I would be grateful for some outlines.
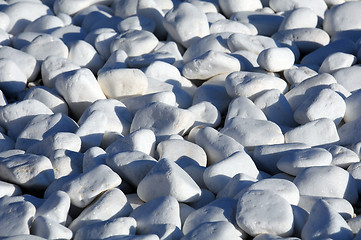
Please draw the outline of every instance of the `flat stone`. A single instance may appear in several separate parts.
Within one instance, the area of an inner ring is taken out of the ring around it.
[[[332,157],[331,153],[324,149],[320,148],[308,148],[310,149],[297,150],[290,152],[286,154],[281,158],[277,162],[277,167],[282,171],[293,176],[297,176],[302,170],[309,167],[318,166],[329,166],[332,161]]]
[[[167,12],[167,13],[164,17],[163,23],[165,28],[172,37],[174,39],[185,47],[188,47],[197,40],[205,36],[209,35],[209,27],[206,15],[202,12],[195,6],[189,3],[182,3]],[[183,34],[186,32],[188,34]],[[193,25],[196,24],[196,26]]]
[[[134,151],[128,152],[125,151],[110,155],[106,158],[106,162],[111,169],[120,175],[119,176],[137,188],[138,185],[152,168],[156,165],[157,161],[150,156],[144,153],[138,151]]]
[[[249,190],[242,195],[242,197],[238,200],[237,207],[236,219],[238,226],[250,235],[255,236],[262,233],[268,233],[286,237],[291,236],[294,228],[293,223],[294,218],[291,206],[288,201],[279,195],[269,190]],[[267,211],[268,215],[265,215],[265,211]]]
[[[215,193],[220,192],[235,175],[241,173],[249,175],[251,177],[256,179],[260,177],[260,174],[258,170],[251,157],[247,153],[243,151],[239,151],[224,159],[206,168],[203,174],[203,178],[205,183],[209,189]]]
[[[316,146],[334,143],[339,142],[340,138],[335,125],[333,121],[327,118],[320,118],[322,119],[315,120],[302,125],[291,130],[285,133],[285,143],[304,143],[310,146]]]
[[[294,181],[299,190],[301,195],[315,196],[324,197],[330,197],[343,198],[347,200],[352,204],[356,202],[358,198],[357,191],[357,185],[355,180],[350,173],[343,169],[339,167],[335,166],[316,166],[307,168],[300,172],[296,177]],[[332,175],[332,178],[328,177]]]
[[[282,48],[271,48],[263,50],[259,55],[257,59],[258,64],[264,69],[270,72],[278,72],[283,71],[292,67],[295,61],[295,57],[293,53],[290,49],[285,47],[280,47]]]
[[[147,128],[153,131],[157,138],[161,138],[167,135],[178,134],[183,135],[193,124],[195,120],[194,114],[188,110],[181,109],[173,106],[158,102],[159,103],[151,103],[145,107],[137,111],[133,119],[130,130],[132,132],[141,128]]]
[[[318,200],[314,205],[311,210],[310,214],[306,223],[302,231],[302,239],[321,239],[332,238],[335,234],[339,237],[343,239],[353,239],[353,234],[351,229],[345,220],[323,200]]]
[[[0,172],[1,178],[26,188],[34,188],[45,189],[54,179],[54,171],[52,165],[50,161],[47,157],[31,154],[20,154],[0,159]]]
[[[233,117],[235,118],[230,119],[225,126],[220,132],[227,135],[232,137],[240,143],[245,147],[251,148],[255,147],[259,145],[268,145],[273,144],[284,143],[284,137],[280,128],[274,123],[269,121],[263,120],[259,120],[247,118]]]
[[[201,190],[191,177],[180,167],[173,161],[163,158],[157,162],[153,168],[149,171],[139,184],[137,190],[138,195],[143,201],[147,202],[152,200],[158,197],[165,196],[171,196],[181,202],[192,202],[197,200],[200,198]]]
[[[127,217],[132,212],[132,208],[123,192],[117,188],[113,188],[105,192],[97,199],[92,203],[85,208],[71,223],[69,227],[74,233],[79,229],[92,223],[100,222],[112,219],[123,217]]]
[[[253,100],[259,96],[264,91],[272,89],[277,89],[283,93],[287,90],[287,83],[283,79],[263,73],[251,72],[242,71],[238,72],[234,72],[228,75],[226,79],[226,89],[228,94],[233,98],[240,96],[242,96]]]

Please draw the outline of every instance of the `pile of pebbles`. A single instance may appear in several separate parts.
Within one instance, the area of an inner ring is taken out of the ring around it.
[[[361,148],[361,2],[340,0],[45,0],[0,0],[0,239],[5,240],[80,239],[92,240],[225,239],[250,239],[261,240],[284,239],[324,239],[361,240],[361,235],[361,164],[360,160]]]

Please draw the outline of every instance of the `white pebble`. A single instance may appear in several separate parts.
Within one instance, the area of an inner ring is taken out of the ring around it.
[[[0,181],[0,187],[1,185],[0,197],[9,196],[14,196],[21,195],[22,191],[20,187],[14,184],[9,183],[4,181]]]
[[[228,182],[217,194],[217,199],[225,197],[232,198],[236,197],[238,193],[242,192],[245,188],[246,189],[254,183],[258,181],[256,178],[251,177],[246,174],[242,173],[238,173],[230,180]]]
[[[248,118],[260,120],[267,120],[266,116],[265,115],[260,108],[255,105],[252,101],[245,97],[241,96],[232,100],[228,107],[228,110],[225,121],[227,122],[234,117]]]
[[[276,0],[270,0],[269,5],[275,12],[286,11],[292,10],[296,8],[305,7],[312,9],[317,15],[323,18],[324,14],[324,12],[327,10],[327,6],[324,0],[314,0],[316,1],[310,0],[304,1],[294,0],[290,1]]]
[[[240,33],[249,35],[253,35],[253,32],[249,25],[239,22],[226,19],[219,19],[219,20],[212,22],[210,26],[210,33],[216,33],[229,32]],[[209,18],[207,14],[208,20],[209,22]]]
[[[302,8],[297,8],[288,12],[286,12],[285,17],[282,22],[278,30],[280,31],[284,30],[300,28],[316,28],[318,21],[318,17],[312,9],[304,7],[300,7]]]
[[[295,65],[289,69],[285,70],[283,73],[285,78],[289,84],[294,86],[297,85],[303,81],[314,76],[318,74],[317,72],[308,67],[304,66],[295,66]]]
[[[57,222],[50,218],[39,216],[40,217],[36,217],[32,223],[31,229],[31,233],[37,236],[44,237],[42,238],[49,239],[71,239],[73,236],[73,232],[69,229],[63,225]]]
[[[27,81],[27,77],[24,72],[20,69],[18,65],[10,59],[0,59],[0,88],[5,95],[10,97],[14,97],[18,95],[21,91],[25,90],[26,85]]]
[[[0,14],[0,20],[1,24],[0,25],[0,29],[5,30],[3,31],[7,31],[8,28],[10,23],[10,19],[8,15],[6,13],[2,12]]]
[[[75,64],[81,66],[79,67],[84,67],[88,68],[94,73],[95,73],[103,66],[104,62],[104,61],[101,57],[97,52],[93,46],[86,42],[82,40],[78,40],[80,41],[73,41],[69,49],[69,54],[68,59],[72,61]]]
[[[352,150],[342,146],[336,145],[332,145],[330,146],[326,146],[328,147],[324,148],[332,154],[332,160],[331,164],[334,165],[344,168],[345,168],[349,167],[352,163],[356,163],[359,162],[359,158],[357,154],[353,151]]]
[[[233,53],[237,51],[244,50],[245,50],[258,54],[264,50],[270,48],[275,48],[278,46],[276,42],[272,38],[260,35],[250,35],[238,33],[233,33],[235,34],[230,35],[228,39],[227,40],[227,44],[232,52]]]
[[[60,28],[64,26],[64,24],[62,20],[56,16],[48,15],[44,15],[32,22],[31,22],[25,27],[24,32],[31,32],[46,33],[48,34],[55,30],[55,29]]]
[[[193,104],[188,110],[195,114],[195,121],[192,127],[199,126],[199,125],[206,126],[215,127],[219,125],[221,121],[221,115],[218,109],[213,104],[206,101],[201,102],[196,104]]]
[[[361,89],[361,83],[360,85],[357,79],[361,71],[361,67],[357,65],[354,65],[354,66],[343,68],[336,71],[332,73],[332,74],[339,84],[343,86],[344,88],[350,92],[354,92],[360,89]]]
[[[51,162],[54,169],[54,179],[58,179],[65,176],[73,174],[75,175],[83,173],[82,168],[83,153],[76,152],[68,150],[62,149],[58,149],[54,151],[53,151],[50,157],[49,157]]]
[[[263,68],[268,71],[273,72],[278,72],[283,71],[292,67],[295,61],[295,57],[293,53],[289,48],[283,47],[281,48],[271,48],[263,50],[259,55],[257,59],[258,64]]]
[[[240,237],[239,231],[237,231],[233,224],[230,223],[225,221],[219,221],[217,222],[211,222],[207,223],[207,222],[200,225],[196,228],[191,231],[185,236],[181,239],[187,240],[196,239],[206,239],[210,240],[223,239],[239,239]]]
[[[156,25],[156,23],[152,20],[151,19],[140,16],[132,15],[134,16],[130,16],[121,21],[118,25],[118,29],[121,33],[125,32],[129,30],[145,30],[150,32],[154,32]]]
[[[331,73],[339,69],[350,67],[356,63],[357,59],[354,55],[346,53],[340,52],[336,52],[326,57],[322,63],[318,71],[319,73],[323,73],[326,72]]]
[[[106,157],[106,153],[102,148],[98,147],[92,147],[85,151],[84,153],[83,160],[83,164],[82,168],[84,172],[88,171],[94,167],[99,165],[101,164],[105,164]]]
[[[212,104],[222,113],[226,111],[231,100],[232,100],[230,96],[228,94],[225,87],[223,86],[216,85],[212,84],[203,84],[202,86],[198,87],[194,94],[193,99],[193,106],[202,102],[208,102]]]

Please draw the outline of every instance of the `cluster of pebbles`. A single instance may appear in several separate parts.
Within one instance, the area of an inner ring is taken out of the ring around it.
[[[140,240],[175,239],[189,240],[244,239],[266,240],[279,239],[323,239],[361,240],[361,202],[359,198],[361,191],[361,65],[361,2],[340,0],[25,0],[0,0],[0,238],[5,240],[73,239]]]

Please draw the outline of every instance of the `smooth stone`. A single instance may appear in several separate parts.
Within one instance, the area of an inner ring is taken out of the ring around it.
[[[347,223],[351,229],[354,235],[356,235],[354,239],[359,239],[360,234],[357,233],[360,232],[361,227],[360,222],[360,216],[355,216],[357,217],[350,218],[346,220]]]
[[[334,83],[330,85],[329,84],[329,88],[332,90],[333,90],[341,96],[344,100],[352,94],[352,93],[348,91],[345,87],[338,83]]]
[[[294,219],[294,231],[293,235],[299,237],[299,240],[301,239],[301,236],[302,230],[308,218],[309,214],[309,212],[298,206],[292,205],[291,206],[293,211]]]
[[[300,124],[304,124],[315,120],[323,118],[327,118],[333,120],[336,126],[339,124],[344,117],[347,107],[345,101],[339,94],[332,90],[327,88],[323,89],[317,93],[311,94],[307,94],[308,96],[297,108],[294,113],[294,120]]]
[[[331,153],[324,149],[320,148],[308,148],[310,149],[297,150],[290,152],[286,154],[281,158],[277,162],[277,167],[282,171],[288,174],[293,176],[297,176],[302,170],[309,167],[318,166],[329,166],[332,161],[332,157]],[[298,204],[293,204],[296,205]]]
[[[47,238],[43,238],[38,236],[26,234],[22,234],[20,235],[12,236],[8,237],[4,237],[1,239],[6,240],[44,240]]]
[[[306,66],[299,66],[301,65],[295,66],[294,64],[294,66],[289,69],[288,69],[283,72],[284,76],[287,81],[291,86],[295,86],[302,82],[303,81],[314,76],[318,74],[317,72],[310,68]]]
[[[0,44],[3,46],[10,46],[12,43],[11,39],[11,35],[9,34],[5,31],[0,28]],[[1,19],[1,15],[0,17]]]
[[[47,15],[52,15],[52,12],[50,8],[41,2],[21,1],[20,2],[16,2],[7,6],[3,11],[4,13],[8,15],[10,20],[8,30],[12,35],[16,35],[23,31],[28,24],[42,16]]]
[[[258,181],[257,179],[249,176],[249,175],[243,173],[239,173],[235,175],[234,175],[231,180],[229,180],[227,184],[217,193],[216,197],[217,199],[222,198],[236,198],[238,193],[240,193],[245,189],[246,189],[254,183]]]
[[[316,13],[311,9],[306,7],[302,7],[300,8],[296,8],[285,13],[285,17],[282,22],[278,30],[279,31],[292,29],[303,28],[316,28],[318,21],[318,17]]]
[[[180,202],[192,202],[196,201],[200,198],[201,190],[191,177],[179,166],[173,161],[163,158],[158,161],[154,166],[140,182],[137,188],[137,194],[143,201],[147,202],[152,200],[158,197],[165,196],[172,196]]]
[[[336,145],[333,145],[325,147],[326,150],[332,154],[332,160],[331,164],[334,165],[344,168],[346,168],[350,166],[351,164],[359,162],[360,160],[357,154],[353,151],[345,147]]]
[[[120,177],[135,187],[140,183],[151,169],[156,165],[157,161],[153,158],[146,154],[138,151],[134,151],[130,152],[125,151],[114,154],[110,155],[106,158],[106,162],[108,166],[112,168],[112,170],[119,174]]]
[[[281,130],[278,125],[272,122],[264,120],[259,120],[247,118],[235,117],[230,119],[224,127],[220,132],[227,135],[232,137],[245,147],[248,148],[253,148],[260,145],[268,145],[273,144],[284,143],[284,137]],[[257,136],[257,138],[254,137]]]
[[[254,239],[255,240],[282,240],[280,239],[285,240],[300,240],[300,238],[294,237],[285,237],[287,238],[282,237],[272,234],[261,234],[257,235]]]
[[[0,135],[0,152],[6,151],[8,150],[15,149],[15,141],[13,139],[1,132]]]
[[[71,239],[73,236],[73,232],[69,229],[63,225],[57,222],[50,218],[39,216],[40,217],[36,217],[32,223],[31,229],[31,233],[37,236],[44,237],[42,238],[49,239]]]
[[[343,198],[347,200],[353,205],[358,199],[357,188],[357,184],[355,180],[350,173],[343,169],[339,167],[335,166],[315,166],[313,167],[304,169],[297,175],[294,181],[299,190],[301,195],[315,196],[324,197],[328,197]],[[332,175],[332,179],[328,177]]]
[[[53,8],[54,8],[54,12],[57,14],[61,13],[65,13],[71,15],[73,15],[78,12],[92,5],[93,4],[99,4],[103,1],[99,0],[83,1],[77,0],[73,1],[69,0],[61,1],[63,0],[55,0]]]
[[[179,204],[175,198],[171,196],[161,196],[154,199],[148,202],[143,204],[135,209],[129,216],[134,218],[137,223],[137,231],[146,231],[149,225],[150,226],[166,224],[171,224],[181,229],[180,211]]]
[[[13,60],[5,58],[1,58],[3,59],[0,59],[0,88],[5,95],[10,97],[14,97],[18,95],[21,91],[25,90],[26,85],[27,81],[27,77],[23,71],[20,68]]]
[[[182,229],[185,236],[205,223],[212,223],[222,221],[231,223],[235,226],[235,221],[234,217],[236,210],[237,201],[233,199],[229,198],[222,198],[213,201],[205,206],[196,210],[189,214],[184,223]],[[245,234],[241,229],[236,229],[240,237],[246,236]]]
[[[189,3],[185,2],[178,5],[166,13],[164,17],[163,22],[164,27],[168,32],[172,38],[182,45],[187,48],[199,39],[208,35],[209,35],[209,27],[207,18],[205,14],[195,6]],[[196,26],[193,25],[196,24]]]
[[[5,203],[1,203],[0,212],[0,225],[2,226],[0,229],[0,237],[6,237],[15,236],[25,234],[30,235],[30,225],[36,211],[34,205],[29,202],[25,201],[21,201],[19,202]]]
[[[49,15],[45,15],[38,18],[34,21],[29,23],[25,28],[23,31],[26,32],[33,32],[44,33],[48,34],[55,30],[56,29],[64,26],[64,22],[59,18],[56,16]]]
[[[234,21],[227,19],[218,19],[210,24],[210,32],[211,34],[218,33],[227,32],[240,33],[250,35],[254,35],[253,28],[248,25],[249,24],[244,24],[240,22]],[[209,15],[207,15],[208,20],[209,22]]]
[[[67,115],[68,115],[68,107],[63,98],[53,89],[43,86],[39,86],[37,87],[33,87],[27,90],[25,95],[23,99],[25,100],[28,99],[35,99],[43,103],[47,106],[55,113],[61,113]]]
[[[263,8],[261,1],[259,0],[254,1],[250,2],[242,0],[235,1],[227,0],[220,0],[219,3],[219,5],[222,11],[227,18],[230,18],[234,13],[244,11],[255,11]]]
[[[79,67],[84,67],[88,68],[94,73],[95,73],[104,65],[104,61],[101,57],[97,52],[93,46],[86,42],[82,40],[78,40],[80,41],[73,41],[69,49],[69,54],[68,59],[72,61],[75,64],[81,66]]]
[[[143,54],[150,53],[157,45],[159,41],[153,33],[147,31],[141,30],[131,30],[126,32],[115,37],[111,44],[110,48],[111,52],[121,49],[125,51],[127,55],[131,57],[138,56]]]
[[[83,153],[81,153],[64,149],[58,149],[54,151],[53,152],[50,157],[51,162],[54,169],[54,178],[57,179],[72,174],[80,174],[84,171],[82,171],[83,161],[82,163],[83,157]]]
[[[219,193],[232,179],[236,175],[241,173],[249,175],[251,177],[256,179],[260,177],[260,174],[255,164],[252,159],[247,153],[243,151],[239,151],[220,161],[206,168],[203,174],[203,178],[206,185],[211,191],[215,193]]]
[[[344,68],[350,67],[356,63],[357,59],[353,54],[350,54],[341,52],[337,52],[332,54],[325,58],[321,65],[319,69],[319,73],[323,73],[326,72],[331,73],[337,70]]]
[[[276,89],[283,93],[288,89],[287,83],[283,79],[270,75],[263,73],[240,71],[238,72],[234,72],[228,75],[226,79],[226,84],[225,86],[228,94],[233,98],[240,96],[242,96],[253,100],[262,94],[265,90]]]
[[[279,12],[292,10],[298,8],[306,7],[312,9],[318,16],[322,18],[324,17],[324,13],[327,9],[327,5],[326,5],[325,1],[321,0],[312,1],[312,0],[303,1],[295,0],[290,1],[284,0],[270,0],[269,3],[270,8],[274,10],[275,12]]]
[[[154,132],[149,129],[139,129],[129,134],[124,137],[120,136],[118,140],[115,141],[105,149],[105,150],[109,156],[122,152],[126,152],[137,151],[142,152],[146,154],[151,156],[155,156],[156,139],[154,133]]]
[[[279,31],[272,35],[272,38],[276,41],[281,43],[291,41],[297,46],[300,51],[305,54],[309,53],[329,44],[330,42],[330,37],[326,32],[321,29],[317,28],[299,28],[295,29],[291,29]]]
[[[70,47],[72,42],[80,40],[84,40],[84,39],[86,36],[86,31],[82,28],[81,27],[71,24],[55,30],[50,34],[58,38],[66,44],[68,48]]]
[[[68,47],[59,39],[50,35],[41,35],[37,37],[28,45],[21,49],[23,51],[35,57],[36,60],[40,62],[44,61],[48,56],[56,56],[64,58],[68,58]]]
[[[130,129],[130,133],[141,128],[147,128],[153,131],[157,138],[161,138],[168,135],[177,134],[185,134],[188,129],[194,124],[195,118],[194,114],[188,110],[181,109],[177,107],[172,106],[159,102],[151,103],[143,108],[137,111],[134,117]]]
[[[188,204],[192,207],[192,208],[197,209],[201,208],[215,200],[215,194],[209,190],[205,188],[201,188],[201,197],[196,201]]]
[[[259,55],[257,59],[257,63],[264,69],[270,72],[278,72],[283,71],[292,67],[295,61],[295,57],[293,53],[290,49],[285,47],[280,47],[282,48],[269,48],[262,51]]]
[[[84,172],[88,171],[94,167],[95,167],[101,164],[105,164],[107,153],[106,155],[106,151],[99,147],[92,147],[85,151],[84,153],[83,160],[83,164],[82,168]]]
[[[143,68],[148,67],[151,63],[156,62],[164,62],[170,64],[174,64],[175,60],[174,56],[170,53],[166,52],[158,52],[154,51],[149,53],[148,53],[137,56],[127,57],[126,62],[127,66],[131,68]]]
[[[262,233],[268,233],[278,235],[283,237],[287,237],[292,235],[294,227],[293,224],[294,218],[292,208],[288,201],[276,193],[268,190],[249,190],[240,197],[237,204],[237,208],[236,219],[238,226],[250,235],[255,236]],[[266,211],[268,214],[264,215]]]
[[[123,135],[127,135],[129,134],[132,117],[125,105],[121,101],[114,99],[102,99],[94,101],[89,107],[88,106],[85,110],[78,121],[78,123],[80,126],[87,121],[88,118],[95,112],[101,112],[106,117],[107,121],[103,137],[102,142],[106,144],[113,141],[114,136]],[[94,124],[99,124],[101,128],[103,123],[94,122]]]
[[[34,188],[43,189],[47,187],[54,179],[54,171],[52,165],[50,161],[47,157],[31,154],[24,154],[20,155],[16,155],[6,158],[0,159],[0,172],[1,178],[8,181],[19,185],[26,188]]]
[[[351,228],[348,226],[346,221],[331,207],[325,201],[321,200],[315,203],[311,210],[310,214],[306,223],[302,231],[302,239],[353,239],[353,234]]]
[[[196,79],[205,80],[220,74],[227,74],[232,72],[241,70],[240,62],[235,58],[228,54],[223,52],[218,52],[210,50],[204,54],[190,61],[185,64],[182,70],[182,74],[188,79]]]
[[[207,156],[205,151],[198,145],[188,141],[175,139],[171,139],[160,142],[157,146],[157,152],[160,159],[165,158],[172,161],[176,162],[180,166],[184,165],[195,164],[201,166],[206,167],[207,163]]]
[[[113,69],[106,71],[101,72],[98,76],[98,82],[101,88],[105,95],[109,98],[120,99],[124,97],[128,97],[142,95],[146,93],[148,88],[148,80],[145,74],[141,70],[137,69],[132,69]]]
[[[82,28],[88,32],[92,31],[92,30],[96,29],[102,25],[101,23],[104,21],[108,21],[108,25],[107,27],[113,28],[111,21],[112,16],[110,13],[103,11],[92,11],[85,15],[81,25]]]
[[[185,51],[183,55],[184,64],[204,54],[210,50],[221,52],[229,53],[231,52],[227,44],[227,40],[232,33],[218,33],[216,34],[210,34],[201,38],[190,45]]]
[[[328,86],[334,83],[337,83],[336,79],[331,75],[327,73],[322,73],[306,79],[304,80],[289,91],[285,94],[285,96],[291,107],[294,112],[308,97],[309,97],[311,93],[317,93],[321,90],[325,88],[329,88]]]
[[[55,81],[57,76],[62,73],[74,70],[80,69],[80,67],[72,62],[68,59],[59,57],[60,56],[50,56],[45,59],[41,65],[41,73],[42,79],[44,86],[45,86],[49,88],[54,88],[55,86]]]
[[[279,173],[280,173],[280,171],[277,167],[277,162],[286,154],[295,150],[301,149],[305,149],[309,148],[309,146],[303,143],[281,143],[283,144],[264,145],[255,147],[253,151],[252,158],[259,169],[260,170],[267,172],[273,175]]]
[[[0,58],[7,58],[11,60],[16,63],[19,67],[26,75],[28,80],[33,82],[36,78],[38,74],[40,69],[40,65],[37,61],[33,56],[29,54],[11,47],[6,46],[2,46],[0,49]]]
[[[357,79],[358,73],[359,75],[361,71],[361,67],[357,65],[356,65],[346,68],[340,69],[332,73],[332,74],[339,84],[341,85],[347,90],[352,93],[360,89],[361,89],[361,84],[358,83]]]
[[[240,239],[241,237],[239,233],[236,229],[234,225],[229,222],[223,221],[219,221],[215,222],[210,222],[208,223],[206,222],[200,225],[196,228],[191,231],[181,239],[183,240],[200,239],[207,239],[211,240],[222,239]]]
[[[135,235],[136,229],[137,224],[134,218],[128,217],[122,217],[120,218],[116,218],[100,222],[98,222],[88,225],[84,226],[76,231],[74,236],[74,240],[89,239],[103,239],[119,235]]]
[[[228,107],[228,110],[225,121],[226,123],[231,119],[234,117],[247,118],[255,119],[260,120],[267,120],[267,118],[260,108],[254,103],[246,97],[240,96],[241,97],[234,98],[231,102]]]
[[[197,129],[192,129],[189,135],[193,136],[194,140],[193,142],[203,148],[207,155],[207,159],[208,165],[214,164],[232,155],[233,153],[244,150],[244,148],[241,144],[231,137],[220,132],[213,128],[209,127],[204,127],[200,126],[195,128]]]
[[[331,42],[324,46],[320,47],[303,57],[301,61],[301,65],[316,65],[320,66],[325,59],[325,58],[334,53],[338,52],[342,52],[351,54],[355,54],[355,43],[348,39],[341,39]]]
[[[1,11],[0,17],[1,21],[0,28],[1,29],[5,31],[7,31],[8,28],[10,23],[10,19],[8,15],[6,13],[2,12]]]
[[[338,144],[345,146],[350,145],[356,144],[361,141],[361,134],[357,131],[354,130],[357,129],[361,126],[361,118],[359,118],[351,122],[346,123],[337,129],[340,140]]]
[[[343,31],[356,29],[361,27],[357,21],[358,17],[358,13],[361,8],[361,4],[357,2],[351,2],[349,3],[344,3],[336,6],[325,13],[325,16],[323,25],[323,29],[328,32],[331,36],[338,32]]]
[[[295,184],[289,180],[273,178],[267,178],[269,179],[264,179],[254,183],[249,187],[247,191],[254,190],[264,190],[271,191],[277,194],[285,199],[288,203],[292,205],[296,205],[299,203],[300,195],[298,190]]]
[[[112,51],[111,47],[114,41],[119,35],[114,30],[110,28],[107,28],[101,32],[94,33],[94,45],[93,45],[97,51],[105,61],[107,59],[112,55],[112,53],[119,49],[114,49],[114,51]],[[127,50],[122,48],[118,50],[126,51]],[[90,41],[89,39],[85,39],[85,40]],[[100,31],[102,30],[101,28]]]
[[[0,198],[4,197],[5,196],[14,196],[21,195],[22,191],[20,187],[14,184],[9,183],[4,181],[0,181],[1,190],[0,191]]]
[[[180,68],[183,66],[183,57],[181,53],[181,49],[179,49],[177,43],[173,41],[168,41],[164,42],[160,42],[154,50],[154,52],[165,53],[170,53],[173,59],[174,57],[175,61],[173,64],[175,67]]]
[[[228,94],[225,87],[223,86],[216,85],[212,84],[204,84],[199,87],[196,90],[194,94],[192,104],[193,106],[202,102],[208,102],[212,104],[217,108],[219,112],[223,113],[223,112],[227,111],[228,106],[232,99],[231,98]]]
[[[62,190],[68,194],[71,200],[72,204],[78,207],[86,207],[90,203],[100,194],[105,191],[113,188],[119,186],[121,182],[121,178],[113,171],[109,167],[105,165],[100,165],[88,171],[76,176],[72,181],[66,182],[57,190]]]
[[[81,148],[81,141],[80,137],[73,133],[67,132],[59,132],[45,138],[39,142],[35,143],[32,145],[27,149],[27,153],[29,153],[46,156],[50,158],[55,151],[59,149],[65,149],[70,150],[75,152],[79,152]]]
[[[248,23],[254,25],[257,30],[258,34],[259,35],[268,36],[272,36],[274,33],[278,31],[278,29],[284,18],[283,16],[272,13],[268,13],[259,11],[258,12],[250,11],[243,11],[241,12],[235,12],[230,18],[230,20],[238,21],[242,23]]]
[[[221,115],[218,109],[213,104],[206,101],[205,101],[198,103],[191,106],[188,110],[195,114],[195,121],[192,127],[199,126],[199,125],[213,127],[217,127],[221,122]]]
[[[271,38],[266,36],[258,35],[251,35],[239,33],[233,33],[235,34],[231,34],[227,40],[227,44],[232,53],[237,52],[235,51],[245,50],[249,51],[258,55],[260,53],[264,50],[270,48],[275,48],[279,45]]]
[[[114,188],[109,190],[104,193],[92,203],[85,208],[71,223],[68,227],[74,232],[83,227],[87,226],[93,223],[104,221],[121,217],[127,217],[132,212],[132,208],[123,192],[117,188]]]
[[[62,191],[59,191],[52,193],[44,202],[40,207],[38,207],[36,212],[35,217],[42,217],[50,219],[60,224],[65,224],[67,219],[68,212],[70,208],[70,199],[68,195],[64,192]]]
[[[359,114],[358,110],[360,106],[361,94],[361,90],[356,90],[358,91],[353,92],[350,96],[345,99],[346,107],[346,111],[343,119],[345,123],[354,121],[361,117],[361,114]]]
[[[266,119],[275,123],[280,126],[286,126],[293,127],[297,125],[293,117],[293,112],[287,100],[283,94],[279,90],[275,89],[271,89],[266,91],[261,95],[254,100],[254,105],[261,109],[266,117]]]
[[[71,118],[66,115],[59,113],[55,114],[49,115],[48,114],[38,115],[28,122],[23,131],[19,135],[16,141],[15,145],[17,149],[21,149],[26,151],[30,146],[46,138],[59,132],[69,132],[73,133],[78,130],[78,125]]]
[[[145,30],[153,33],[156,27],[156,23],[151,19],[141,16],[134,15],[126,18],[119,22],[118,27],[119,32],[121,33],[125,32],[129,30]]]

